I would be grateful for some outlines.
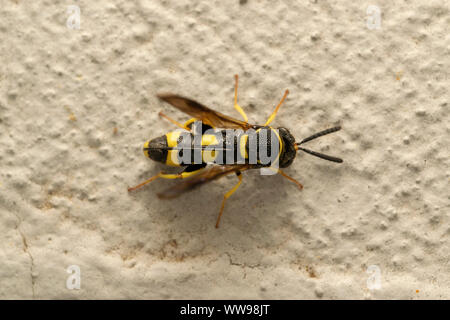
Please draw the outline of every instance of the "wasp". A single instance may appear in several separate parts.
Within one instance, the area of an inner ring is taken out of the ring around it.
[[[269,125],[275,118],[289,91],[287,90],[264,125],[249,124],[247,115],[237,102],[238,90],[238,75],[235,75],[234,98],[234,108],[242,115],[243,120],[238,120],[213,110],[193,100],[174,94],[157,94],[158,98],[193,118],[182,124],[178,122],[161,112],[158,114],[183,130],[171,131],[164,135],[145,142],[143,149],[145,155],[151,159],[169,166],[182,167],[180,173],[167,173],[163,171],[136,186],[128,188],[129,192],[136,190],[159,178],[170,179],[181,179],[182,181],[170,188],[157,194],[160,199],[171,199],[212,181],[233,173],[238,177],[238,182],[224,195],[215,227],[218,228],[223,213],[226,200],[238,189],[242,181],[242,172],[252,169],[265,168],[274,168],[275,161],[277,165],[273,170],[297,185],[299,189],[303,188],[302,184],[282,171],[281,168],[285,168],[291,165],[299,151],[336,163],[343,163],[342,159],[324,154],[301,147],[305,143],[317,138],[341,130],[340,126],[333,127],[319,132],[297,142],[288,129],[283,127],[274,128]],[[266,162],[261,161],[261,146],[268,148],[272,157]],[[240,135],[228,135],[230,130],[240,131]],[[220,157],[221,159],[228,158],[226,162],[213,161]],[[256,141],[251,148],[251,141]]]

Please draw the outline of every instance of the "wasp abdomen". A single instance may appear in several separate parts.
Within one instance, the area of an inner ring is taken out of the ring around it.
[[[165,162],[167,158],[168,150],[167,151],[168,144],[167,137],[168,136],[164,135],[151,140],[146,142],[143,149],[145,155],[151,159],[160,162],[165,163]]]

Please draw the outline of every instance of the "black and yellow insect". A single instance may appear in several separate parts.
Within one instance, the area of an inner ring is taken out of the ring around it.
[[[277,162],[277,173],[297,184],[298,188],[303,189],[302,184],[286,174],[280,169],[291,165],[298,151],[303,151],[312,155],[337,163],[341,163],[342,159],[323,154],[299,146],[302,144],[327,134],[340,130],[339,126],[319,132],[297,143],[287,128],[280,127],[275,129],[269,126],[274,119],[279,109],[289,93],[287,89],[273,112],[264,125],[249,125],[247,116],[237,102],[238,76],[235,75],[235,84],[234,107],[242,116],[245,121],[240,121],[210,109],[190,99],[172,94],[159,94],[158,98],[170,104],[181,111],[193,117],[185,123],[181,124],[162,113],[160,115],[185,130],[174,131],[146,142],[144,146],[144,154],[151,159],[167,165],[183,167],[182,172],[174,174],[161,172],[140,184],[134,187],[129,188],[128,191],[133,191],[145,185],[158,178],[173,179],[184,179],[180,183],[158,194],[158,198],[171,199],[206,183],[220,178],[229,174],[235,173],[239,179],[238,183],[224,195],[216,224],[218,228],[226,200],[235,192],[242,182],[242,172],[246,170],[273,166],[272,162],[264,163],[260,161],[260,145],[268,145],[270,149],[270,139],[276,139],[277,150],[270,150]],[[232,161],[223,164],[207,167],[207,164],[213,162],[219,155],[224,159],[231,154]],[[200,158],[194,161],[194,151],[190,157],[180,157],[181,150],[186,150],[186,148],[196,151]],[[249,149],[249,131],[253,131],[257,141],[257,149]],[[226,133],[228,129],[241,130],[243,134],[229,137]],[[192,143],[179,147],[185,138],[192,138],[188,141],[193,141],[197,138],[198,144]],[[257,162],[249,161],[254,151]],[[201,128],[195,128],[196,121],[201,121]],[[209,134],[210,130],[215,130],[215,134]],[[218,141],[217,134],[223,138]],[[208,148],[212,146],[212,150]]]

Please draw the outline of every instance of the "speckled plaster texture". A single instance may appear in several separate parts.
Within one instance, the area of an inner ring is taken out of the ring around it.
[[[186,1],[122,1],[44,1],[0,0],[0,299],[89,299],[100,298],[145,299],[450,299],[449,192],[449,72],[450,68],[449,3],[441,0],[395,1]],[[239,101],[253,123],[264,123],[287,88],[291,91],[273,125],[288,127],[298,140],[318,131],[339,124],[342,131],[308,143],[309,148],[342,157],[345,163],[339,165],[300,153],[286,172],[304,184],[303,192],[281,176],[261,176],[258,171],[246,172],[240,189],[227,202],[220,229],[213,228],[223,195],[237,179],[231,175],[170,202],[158,199],[156,193],[178,182],[159,180],[130,195],[127,189],[165,168],[144,157],[142,143],[176,128],[157,114],[162,110],[180,122],[189,118],[156,98],[156,92],[171,92],[190,97],[218,111],[239,118],[233,107],[233,74],[240,74]],[[80,267],[81,288],[67,288],[68,268],[73,265]],[[67,27],[73,16],[73,4],[80,9],[80,29]],[[368,14],[369,5],[379,8],[379,24],[374,28]]]

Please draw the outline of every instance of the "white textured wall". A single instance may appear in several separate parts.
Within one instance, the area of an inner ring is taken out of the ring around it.
[[[0,0],[0,298],[308,298],[404,298],[409,299],[450,298],[449,233],[449,66],[449,3],[441,0],[401,1],[217,1],[36,1]],[[174,201],[160,201],[155,194],[176,181],[156,181],[136,194],[127,194],[127,187],[155,174],[164,167],[145,158],[142,152],[143,141],[175,128],[157,115],[161,109],[181,122],[188,117],[156,100],[155,93],[165,91],[186,95],[226,114],[240,116],[233,108],[233,74],[240,74],[239,101],[253,123],[264,123],[287,87],[291,93],[273,125],[287,126],[298,139],[338,123],[344,130],[307,144],[313,149],[345,158],[342,166],[302,154],[286,172],[305,184],[301,193],[293,184],[279,176],[260,176],[258,172],[245,173],[241,189],[228,201],[220,229],[213,228],[223,195],[235,183],[236,177],[226,178]],[[81,272],[81,290],[67,290],[68,266],[79,265]],[[381,10],[381,29],[367,27],[367,6],[376,4]],[[81,29],[67,28],[68,5],[77,5],[81,10]],[[372,264],[379,271],[381,288],[373,291],[374,282],[367,270]]]

